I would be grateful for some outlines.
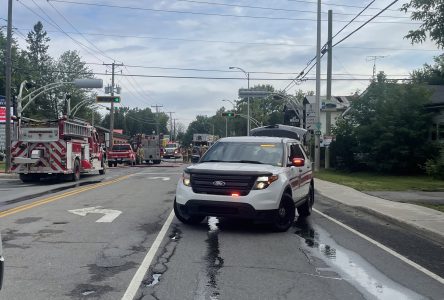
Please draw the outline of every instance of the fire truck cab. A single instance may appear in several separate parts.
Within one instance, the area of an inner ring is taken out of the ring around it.
[[[105,173],[106,163],[102,145],[100,143],[98,134],[95,128],[85,121],[78,119],[70,119],[63,117],[56,120],[41,121],[23,118],[14,123],[14,127],[15,131],[11,149],[12,159],[11,172],[18,174],[23,182],[39,181],[41,178],[50,176],[65,177],[73,181],[79,181],[81,173],[89,173],[97,171],[101,174]]]

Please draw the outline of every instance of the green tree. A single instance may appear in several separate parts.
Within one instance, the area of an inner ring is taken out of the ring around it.
[[[25,71],[30,75],[30,78],[34,80],[36,87],[41,87],[49,83],[54,82],[53,69],[53,61],[48,52],[50,38],[47,36],[47,32],[43,28],[43,24],[39,21],[34,25],[33,29],[28,33],[27,40],[28,45],[27,48],[27,53],[29,64]],[[40,119],[43,118],[58,118],[58,103],[56,93],[45,93],[38,97],[29,107],[29,111],[25,112],[27,116]]]
[[[435,63],[432,65],[424,64],[423,68],[416,70],[412,71],[411,77],[415,83],[424,83],[432,85],[444,85],[444,55],[442,54],[434,58]]]
[[[384,74],[380,73],[376,81],[371,83],[364,96],[353,102],[350,112],[349,119],[335,129],[337,137],[336,148],[339,152],[342,148],[337,144],[342,138],[344,146],[350,143],[349,148],[343,147],[341,155],[348,158],[349,163],[355,163],[354,167],[360,162],[372,170],[383,172],[399,173],[408,172],[419,172],[428,158],[432,158],[436,153],[432,144],[428,139],[430,115],[423,106],[429,101],[430,93],[427,89],[420,85],[414,84],[399,84],[387,80]],[[349,153],[353,149],[353,158]]]
[[[422,23],[418,29],[410,30],[405,37],[409,39],[414,43],[421,43],[425,41],[427,36],[439,46],[437,47],[444,48],[444,2],[441,0],[411,0],[402,6],[401,10],[407,13],[411,11],[411,19],[415,21],[421,21]]]

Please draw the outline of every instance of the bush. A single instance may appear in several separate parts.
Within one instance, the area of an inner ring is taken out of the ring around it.
[[[438,158],[434,159],[430,159],[426,161],[425,167],[426,173],[430,176],[432,176],[437,179],[444,179],[444,146],[442,146],[440,151],[440,155]]]

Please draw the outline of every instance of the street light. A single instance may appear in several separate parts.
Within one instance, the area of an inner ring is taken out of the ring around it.
[[[247,97],[247,134],[249,137],[250,133],[250,97]],[[237,69],[243,72],[245,75],[247,79],[247,87],[249,90],[250,73],[239,67],[231,66],[230,65],[229,69]]]

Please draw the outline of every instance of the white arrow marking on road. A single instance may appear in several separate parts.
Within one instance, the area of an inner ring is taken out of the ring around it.
[[[161,180],[166,181],[170,180],[170,177],[149,177],[146,179],[154,179],[152,180],[159,179],[163,179]]]
[[[92,213],[104,214],[104,216],[98,219],[96,222],[103,223],[109,223],[116,219],[122,212],[117,210],[106,209],[102,209],[99,205],[98,207],[88,207],[79,209],[69,210],[67,211],[69,212],[78,215],[82,216],[86,216],[87,214]]]

